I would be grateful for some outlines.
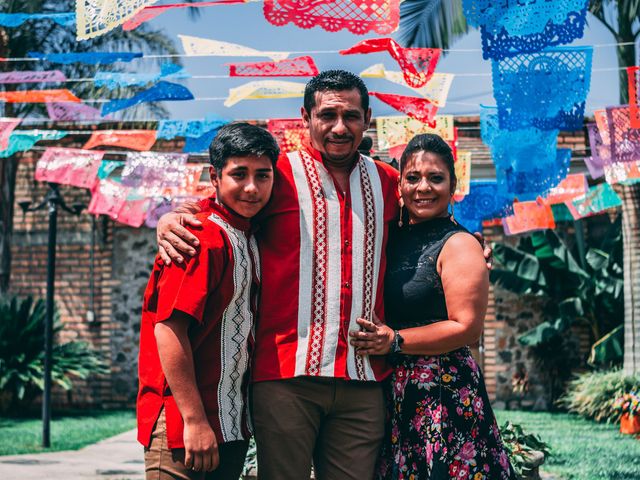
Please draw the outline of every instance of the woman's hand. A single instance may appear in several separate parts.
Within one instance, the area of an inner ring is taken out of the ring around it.
[[[357,319],[357,322],[365,331],[351,331],[350,334],[351,339],[349,343],[356,348],[356,354],[361,355],[383,355],[388,354],[395,335],[394,330],[381,322],[374,313],[372,322],[361,318]]]
[[[187,230],[184,226],[187,225],[195,227],[200,226],[201,222],[197,220],[195,216],[191,214],[173,212],[169,212],[160,218],[157,225],[157,239],[159,250],[159,254],[166,265],[170,264],[172,260],[178,263],[182,263],[184,259],[183,255],[192,256],[195,254],[195,248],[199,243],[197,237]]]

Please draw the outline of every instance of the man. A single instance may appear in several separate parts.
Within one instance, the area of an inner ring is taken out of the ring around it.
[[[398,215],[398,172],[388,165],[360,155],[357,150],[371,119],[368,92],[360,77],[346,71],[330,70],[315,77],[306,85],[302,115],[311,143],[300,151],[282,155],[278,162],[272,199],[261,215],[261,228],[257,233],[263,271],[253,370],[253,391],[252,408],[260,479],[297,480],[309,478],[312,458],[317,479],[371,479],[384,432],[384,402],[380,381],[389,373],[382,357],[357,356],[349,341],[349,331],[358,330],[357,318],[384,318],[383,303],[384,255],[389,225]],[[175,249],[188,253],[193,252],[194,239],[180,223],[192,224],[192,216],[173,213],[164,217],[158,225],[160,252],[166,262],[183,260]],[[185,210],[192,213],[198,209],[191,206]]]

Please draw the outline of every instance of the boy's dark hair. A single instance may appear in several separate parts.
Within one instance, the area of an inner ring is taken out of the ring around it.
[[[369,96],[367,88],[362,79],[358,76],[350,72],[343,70],[327,70],[314,77],[306,84],[304,95],[304,107],[307,113],[311,113],[312,108],[316,105],[315,96],[315,92],[334,91],[341,91],[357,89],[359,91],[361,99],[361,106],[366,114],[369,107]]]
[[[364,135],[358,149],[359,152],[369,156],[372,148],[373,146],[373,141],[371,137]]]
[[[421,151],[430,152],[439,155],[446,164],[450,174],[451,182],[456,181],[455,167],[452,149],[439,135],[427,133],[416,135],[410,140],[402,154],[400,161],[400,172],[403,171],[409,158],[415,153]]]
[[[226,126],[221,127],[209,148],[210,163],[218,172],[223,169],[229,157],[267,156],[271,161],[274,167],[280,152],[279,146],[273,136],[266,130],[260,127],[243,122],[224,125]]]

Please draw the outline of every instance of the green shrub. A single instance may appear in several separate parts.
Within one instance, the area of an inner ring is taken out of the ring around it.
[[[43,300],[35,300],[30,296],[22,299],[17,297],[0,297],[0,389],[3,399],[2,410],[15,412],[30,404],[36,395],[43,390],[44,362],[44,342],[45,304]],[[72,341],[62,344],[55,342],[62,328],[57,311],[54,320],[54,342],[52,350],[52,381],[67,391],[73,388],[72,377],[86,379],[92,373],[104,374],[108,372],[107,367],[95,351],[85,342]]]
[[[601,422],[614,422],[618,420],[619,416],[614,407],[615,400],[624,394],[633,391],[640,390],[640,376],[627,376],[620,370],[613,370],[609,371],[598,371],[585,373],[570,382],[564,395],[558,402],[570,411],[586,418]]]

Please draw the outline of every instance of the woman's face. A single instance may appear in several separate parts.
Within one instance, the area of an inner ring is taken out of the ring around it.
[[[413,224],[448,215],[448,206],[455,188],[455,181],[452,181],[447,165],[440,155],[423,151],[417,151],[407,161],[401,174],[399,187],[402,199],[409,216],[409,222]]]

